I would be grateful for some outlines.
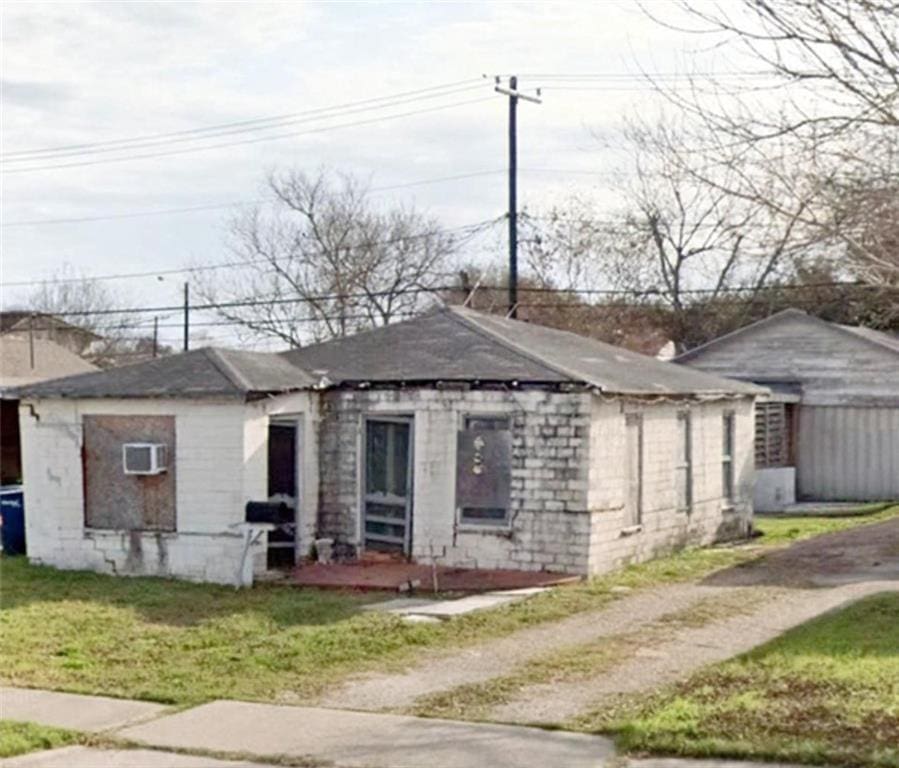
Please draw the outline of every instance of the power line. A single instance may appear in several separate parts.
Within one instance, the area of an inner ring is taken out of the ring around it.
[[[19,220],[0,224],[0,228],[14,228],[43,225],[72,224],[178,214],[222,209],[242,205],[251,205],[267,202],[264,198],[250,199],[144,211],[125,212],[114,214],[90,215],[86,216]],[[492,169],[389,185],[372,187],[367,191],[374,193],[467,179],[497,174],[506,173],[506,169]],[[532,173],[554,173],[563,175],[612,176],[611,172],[593,171],[581,169],[541,168],[519,168],[519,172]]]
[[[118,146],[99,147],[94,149],[61,152],[30,157],[18,157],[0,161],[5,164],[32,162],[36,160],[46,160],[104,154],[147,148],[161,147],[190,142],[204,141],[206,139],[271,129],[341,117],[413,103],[482,89],[482,84],[477,84],[445,91],[386,102],[378,105],[354,108],[317,116],[310,116],[274,122],[261,126],[222,130],[197,136],[187,136],[179,138],[158,139]],[[203,146],[190,148],[201,149]]]
[[[250,119],[196,128],[164,133],[146,134],[141,136],[88,143],[22,150],[0,154],[2,159],[31,155],[39,155],[76,150],[90,150],[94,148],[194,135],[231,128],[285,120],[303,116],[343,110],[367,104],[373,104],[457,87],[482,82],[482,78],[471,78],[413,90],[325,107],[259,118]]]
[[[121,157],[80,161],[71,163],[61,163],[0,171],[6,175],[78,167],[125,162],[163,157],[257,143],[325,132],[345,128],[354,127],[445,110],[493,100],[492,96],[459,101],[432,107],[366,119],[299,131],[295,131],[267,136],[205,145],[197,147],[177,149],[160,152],[139,154]]]
[[[456,285],[446,286],[415,287],[397,290],[337,293],[269,299],[251,299],[191,305],[191,311],[206,311],[264,306],[302,304],[323,301],[362,299],[389,296],[449,293],[460,293],[463,289]],[[899,291],[899,288],[888,287],[858,282],[831,281],[803,284],[774,284],[758,289],[754,286],[738,286],[718,288],[697,288],[680,290],[681,295],[736,294],[750,292],[803,291],[824,288],[854,288],[866,290]],[[519,286],[519,292],[526,293],[551,294],[577,296],[585,295],[616,296],[639,298],[657,297],[664,298],[666,291],[657,289],[577,289],[534,286]],[[56,317],[90,317],[169,312],[179,312],[183,310],[182,304],[165,306],[133,307],[87,311],[66,311],[49,313]],[[506,286],[481,285],[478,290],[504,292],[508,290]],[[577,307],[570,304],[554,304],[558,307]],[[126,327],[135,327],[132,323]]]
[[[269,258],[201,265],[174,269],[126,273],[118,273],[93,276],[66,278],[52,278],[39,280],[0,282],[0,287],[22,287],[90,282],[108,280],[155,277],[231,268],[245,267],[273,263]],[[501,216],[455,227],[435,229],[427,232],[384,240],[367,242],[354,246],[349,246],[344,249],[351,251],[374,246],[389,245],[416,240],[440,234],[449,234],[481,229],[503,220],[506,216]],[[276,263],[282,259],[275,259]]]

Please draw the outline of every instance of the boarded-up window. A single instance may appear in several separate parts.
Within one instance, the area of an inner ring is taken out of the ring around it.
[[[722,497],[730,503],[734,500],[735,492],[734,456],[735,444],[735,413],[727,412],[723,415],[722,428]]]
[[[679,510],[689,512],[691,508],[693,499],[692,476],[692,425],[690,412],[683,411],[678,414],[677,421],[677,447],[676,472],[677,506]]]
[[[86,527],[122,530],[140,530],[171,531],[176,527],[175,504],[175,420],[173,416],[150,416],[86,415],[83,419],[83,454],[85,521]],[[151,475],[125,474],[123,466],[123,445],[129,443],[145,443],[164,444],[167,449],[168,469],[162,473]]]
[[[488,526],[507,526],[509,519],[509,502],[511,491],[511,465],[512,443],[509,419],[504,417],[467,416],[457,441],[457,475],[456,492],[461,524]]]
[[[782,402],[757,402],[755,406],[755,462],[757,468],[768,468],[792,466],[793,462],[792,452],[793,406]]]
[[[626,419],[626,464],[627,492],[625,524],[631,526],[636,526],[642,524],[643,506],[643,420],[641,414],[627,414]]]

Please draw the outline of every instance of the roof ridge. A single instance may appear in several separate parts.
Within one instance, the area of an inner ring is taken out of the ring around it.
[[[480,313],[466,308],[454,306],[447,306],[446,311],[452,318],[468,327],[481,335],[488,337],[508,350],[542,366],[573,381],[580,382],[586,382],[585,378],[569,369],[547,360],[543,357],[526,349],[520,345],[507,339],[489,328],[483,326],[475,319]],[[465,316],[470,312],[474,317]]]
[[[899,355],[899,351],[887,341],[874,338],[862,333],[856,333],[854,329],[860,329],[879,333],[883,332],[863,326],[843,324],[827,320],[794,307],[789,307],[780,311],[723,335],[715,338],[674,358],[673,362],[680,363],[688,361],[698,354],[725,342],[741,336],[745,332],[761,327],[786,316],[797,315],[817,325],[872,345],[882,350],[886,350]]]
[[[212,365],[233,385],[243,392],[249,392],[251,389],[251,384],[243,375],[235,365],[225,358],[224,350],[213,347],[204,347],[201,350]]]
[[[793,307],[788,307],[784,309],[712,339],[674,357],[671,362],[679,363],[689,360],[697,354],[725,342],[742,335],[746,332],[788,315],[799,315],[806,318],[811,318],[832,325],[809,314],[803,310]]]

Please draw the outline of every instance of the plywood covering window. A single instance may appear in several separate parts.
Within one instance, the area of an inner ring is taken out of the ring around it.
[[[793,405],[781,402],[757,402],[755,406],[755,462],[757,468],[771,468],[792,466],[792,435]]]
[[[499,526],[504,527],[509,524],[509,503],[511,488],[511,434],[509,417],[470,415],[465,417],[463,427],[458,436],[457,449],[457,485],[456,489],[460,523],[464,525],[491,527]]]
[[[172,531],[176,529],[175,486],[175,416],[113,415],[86,415],[83,419],[83,447],[82,451],[84,482],[85,526],[91,528],[125,530]],[[159,474],[151,475],[133,475],[124,473],[122,446],[127,443],[153,443],[166,445],[169,469]]]

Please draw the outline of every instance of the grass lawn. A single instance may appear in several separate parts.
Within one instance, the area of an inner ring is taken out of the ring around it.
[[[79,742],[83,739],[83,735],[76,732],[37,725],[33,723],[4,720],[0,720],[0,758],[6,758],[34,751],[60,747]]]
[[[819,617],[742,656],[705,669],[684,683],[640,703],[625,704],[619,712],[598,714],[592,728],[617,732],[619,747],[629,751],[695,756],[718,756],[866,766],[899,766],[899,593],[884,593],[859,601],[842,610]],[[590,730],[589,717],[580,724]]]
[[[394,616],[359,609],[375,596],[267,585],[248,590],[158,579],[121,578],[31,566],[22,558],[0,559],[0,681],[7,684],[153,700],[173,704],[192,704],[219,698],[303,703],[306,698],[346,675],[368,669],[386,670],[400,667],[426,649],[455,646],[508,634],[518,629],[600,607],[621,596],[612,587],[647,588],[660,583],[689,580],[765,553],[765,536],[749,546],[692,549],[568,587],[556,589],[514,606],[472,614],[441,624],[409,624]],[[896,507],[864,518],[760,520],[758,528],[770,532],[770,547],[816,533],[885,519],[899,512]]]

